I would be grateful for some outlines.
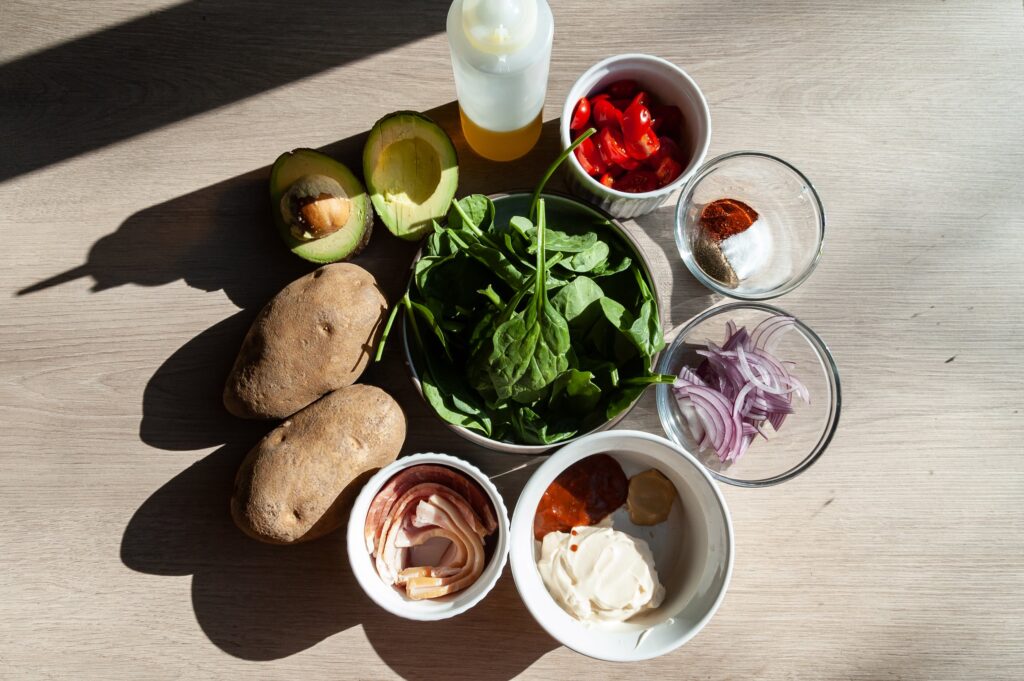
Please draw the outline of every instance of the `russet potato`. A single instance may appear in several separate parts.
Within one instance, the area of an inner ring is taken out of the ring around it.
[[[338,528],[359,490],[373,473],[396,458],[404,442],[406,431],[405,416],[396,401],[381,389],[367,385],[351,385],[331,393],[292,416],[261,440],[248,454],[237,473],[230,510],[235,522],[247,535],[268,543],[289,544],[318,538]]]
[[[249,330],[225,385],[223,400],[228,411],[241,418],[284,418],[300,410],[329,392],[354,383],[366,368],[382,330],[387,303],[373,276],[361,267],[348,263],[329,264],[289,284],[263,308]]]

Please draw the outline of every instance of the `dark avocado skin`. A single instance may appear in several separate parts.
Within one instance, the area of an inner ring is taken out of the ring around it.
[[[374,223],[372,213],[369,213],[369,218],[366,222],[366,224],[363,237],[348,256],[345,257],[341,260],[346,260],[359,254],[369,243]]]

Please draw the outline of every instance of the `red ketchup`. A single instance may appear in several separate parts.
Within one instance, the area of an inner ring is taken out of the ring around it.
[[[628,494],[628,480],[617,460],[606,454],[598,454],[581,460],[563,471],[549,486],[539,502],[534,521],[535,538],[540,541],[548,532],[559,531],[568,532],[575,526],[586,526],[596,524],[619,508],[626,502]]]

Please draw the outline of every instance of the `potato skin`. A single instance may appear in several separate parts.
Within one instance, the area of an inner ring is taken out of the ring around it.
[[[329,394],[284,422],[260,441],[249,453],[239,468],[231,501],[231,514],[237,526],[249,536],[267,543],[288,544],[312,540],[329,533],[341,526],[353,500],[367,480],[381,467],[395,460],[405,439],[407,421],[398,403],[383,390],[370,385],[352,385]]]
[[[288,285],[263,308],[249,329],[224,388],[223,401],[228,412],[242,418],[284,418],[307,406],[328,392],[354,383],[364,371],[382,331],[387,302],[372,275],[361,267],[348,263],[338,263],[324,266]]]

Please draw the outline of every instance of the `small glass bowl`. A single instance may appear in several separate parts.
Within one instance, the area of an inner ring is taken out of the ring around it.
[[[766,300],[782,295],[794,289],[810,276],[818,262],[822,251],[826,221],[823,207],[815,188],[802,173],[784,160],[761,152],[740,151],[726,154],[710,160],[698,170],[682,192],[676,210],[675,235],[678,249],[687,268],[706,287],[725,296],[742,300]],[[753,272],[732,286],[705,270],[693,254],[705,230],[700,226],[700,215],[707,204],[723,198],[737,199],[757,211],[761,223],[750,230],[758,229],[756,250],[768,254],[766,262],[748,265]]]
[[[817,460],[828,446],[838,426],[841,402],[840,378],[829,347],[807,326],[795,318],[795,325],[781,336],[773,353],[778,359],[795,362],[793,373],[810,391],[810,403],[793,398],[794,413],[789,415],[778,432],[767,439],[757,436],[743,456],[736,461],[722,463],[711,447],[702,452],[689,433],[670,384],[658,384],[656,392],[657,408],[663,428],[668,436],[696,458],[720,481],[743,487],[766,487],[794,478]],[[769,305],[757,303],[730,303],[708,310],[688,322],[659,360],[657,372],[677,375],[683,366],[698,367],[703,358],[695,352],[706,348],[708,340],[721,345],[726,337],[726,322],[730,320],[751,332],[766,317],[789,314]]]

